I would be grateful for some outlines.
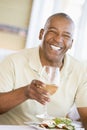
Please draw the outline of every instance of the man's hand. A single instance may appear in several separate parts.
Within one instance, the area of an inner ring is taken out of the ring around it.
[[[38,80],[33,80],[29,86],[28,87],[27,96],[29,99],[33,99],[39,102],[44,105],[47,104],[45,103],[50,101],[49,97],[49,93],[45,90],[45,84],[42,82]]]

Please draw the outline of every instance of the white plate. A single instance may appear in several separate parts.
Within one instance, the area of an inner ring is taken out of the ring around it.
[[[29,125],[29,126],[38,130],[46,130],[46,128],[42,128],[40,127],[39,126],[40,123],[36,122],[24,122],[24,124]]]
[[[23,122],[27,125],[29,125],[29,126],[38,130],[46,130],[46,128],[43,128],[39,127],[40,122],[39,124],[39,122]],[[72,125],[74,125],[76,129],[76,130],[79,129],[77,130],[81,129],[79,130],[84,130],[84,128],[82,128],[82,123],[81,122],[73,121]],[[59,130],[57,129],[52,129],[55,130]]]
[[[72,125],[73,125],[77,128],[82,128],[82,123],[77,121],[73,121]]]

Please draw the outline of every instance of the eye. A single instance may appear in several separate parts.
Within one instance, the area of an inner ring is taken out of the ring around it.
[[[48,30],[49,33],[57,35],[57,32],[54,30]]]
[[[63,37],[67,39],[71,39],[71,35],[65,34],[63,34]]]

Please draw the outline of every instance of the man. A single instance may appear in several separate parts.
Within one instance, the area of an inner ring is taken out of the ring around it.
[[[0,66],[0,101],[0,124],[18,124],[20,125],[27,121],[36,121],[41,120],[34,115],[42,113],[43,109],[43,105],[45,105],[47,101],[48,103],[48,110],[49,114],[55,117],[65,117],[75,102],[77,108],[80,115],[80,117],[84,127],[87,129],[87,100],[86,102],[87,96],[87,75],[85,74],[86,68],[85,66],[71,56],[65,53],[72,47],[73,41],[74,27],[74,23],[71,18],[67,15],[63,13],[58,13],[49,17],[43,29],[41,29],[39,34],[39,38],[41,42],[40,46],[35,48],[30,49],[26,49],[16,54],[14,54],[8,57],[3,61],[2,62]],[[58,66],[60,69],[60,76],[61,80],[60,82],[60,86],[56,93],[50,99],[49,94],[44,88],[45,88],[45,84],[38,80],[38,75],[43,65]]]

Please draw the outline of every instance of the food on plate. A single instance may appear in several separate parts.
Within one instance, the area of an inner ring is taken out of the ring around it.
[[[60,129],[71,130],[75,130],[75,128],[72,124],[72,120],[71,120],[68,118],[53,118],[55,119],[47,120],[44,121],[40,124],[39,125],[40,127],[44,128],[53,129],[55,128],[58,129],[56,128]]]

